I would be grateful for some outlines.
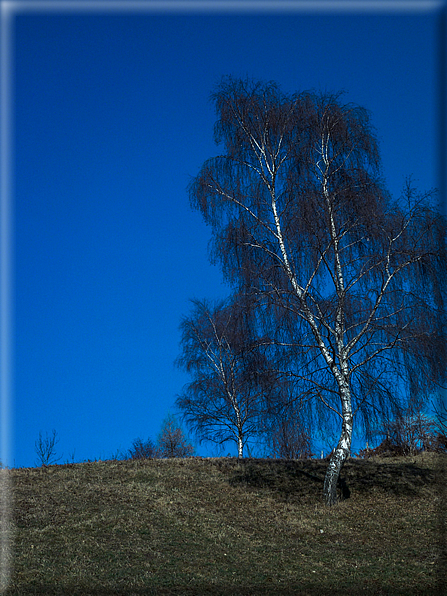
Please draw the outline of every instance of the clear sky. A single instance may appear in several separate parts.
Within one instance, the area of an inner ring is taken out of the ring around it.
[[[124,2],[116,12],[22,10],[12,19],[13,109],[13,271],[13,348],[10,466],[35,466],[34,444],[39,434],[56,429],[60,439],[57,450],[62,462],[111,457],[118,450],[127,450],[135,437],[155,439],[163,420],[189,377],[173,367],[179,348],[181,316],[189,313],[191,298],[215,298],[227,295],[219,269],[209,264],[207,252],[210,231],[190,207],[186,187],[205,159],[220,152],[213,142],[214,110],[208,95],[223,75],[276,81],[286,93],[311,89],[346,92],[345,99],[370,109],[381,145],[384,176],[392,193],[398,195],[406,176],[412,174],[422,190],[437,186],[437,30],[437,10],[338,11],[336,1],[332,11],[269,10],[240,12],[240,3],[231,4],[235,9],[197,10],[169,11],[161,2],[159,11],[130,11]]]

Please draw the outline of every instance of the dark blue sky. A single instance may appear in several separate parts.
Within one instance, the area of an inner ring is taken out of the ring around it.
[[[58,430],[61,461],[111,457],[118,449],[126,450],[136,436],[155,438],[168,411],[173,411],[175,398],[189,378],[172,366],[179,350],[179,321],[189,310],[189,298],[215,298],[228,294],[218,269],[208,263],[207,248],[211,232],[189,205],[186,187],[205,159],[219,152],[213,141],[214,110],[208,96],[224,74],[275,81],[287,92],[315,89],[346,92],[345,99],[369,108],[381,143],[384,176],[393,195],[398,194],[407,175],[412,174],[423,190],[437,185],[437,15],[436,11],[302,13],[298,11],[243,14],[239,12],[127,12],[125,2],[115,14],[67,12],[23,11],[13,19],[14,110],[13,283],[14,313],[12,435],[10,466],[32,466],[35,462],[34,444],[39,432]]]

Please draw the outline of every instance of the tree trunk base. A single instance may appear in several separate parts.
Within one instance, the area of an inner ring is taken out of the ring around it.
[[[336,449],[331,457],[324,481],[323,493],[325,499],[326,505],[331,506],[337,504],[337,489],[340,484],[343,498],[349,498],[350,494],[350,491],[344,479],[340,480],[340,474],[343,466],[348,456],[347,450],[343,449]]]

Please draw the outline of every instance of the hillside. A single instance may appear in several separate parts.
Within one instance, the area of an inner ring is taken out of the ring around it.
[[[439,586],[440,502],[441,471],[446,456],[426,454],[411,458],[362,460],[350,459],[343,470],[345,499],[331,509],[322,504],[322,485],[327,462],[313,459],[305,461],[213,459],[110,461],[2,471],[10,475],[13,492],[12,516],[15,528],[15,542],[8,595],[42,594],[51,595],[199,595],[372,594],[434,594]]]

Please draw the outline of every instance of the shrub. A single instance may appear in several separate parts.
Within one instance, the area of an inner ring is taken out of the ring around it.
[[[359,457],[366,458],[376,455],[384,457],[391,457],[413,455],[423,451],[439,452],[437,453],[447,452],[447,436],[442,432],[440,432],[439,427],[436,421],[421,413],[411,416],[397,416],[394,420],[384,423],[384,429],[381,434],[386,434],[385,438],[376,448],[372,449],[367,447],[359,452]]]
[[[37,455],[37,459],[38,463],[44,467],[57,463],[63,456],[56,457],[56,451],[55,447],[59,440],[57,433],[54,429],[51,436],[46,433],[45,439],[42,435],[42,432],[39,432],[39,438],[35,442],[35,450]]]
[[[158,451],[156,447],[149,437],[145,442],[140,438],[136,438],[133,442],[131,447],[128,452],[130,459],[148,459],[157,457]]]

